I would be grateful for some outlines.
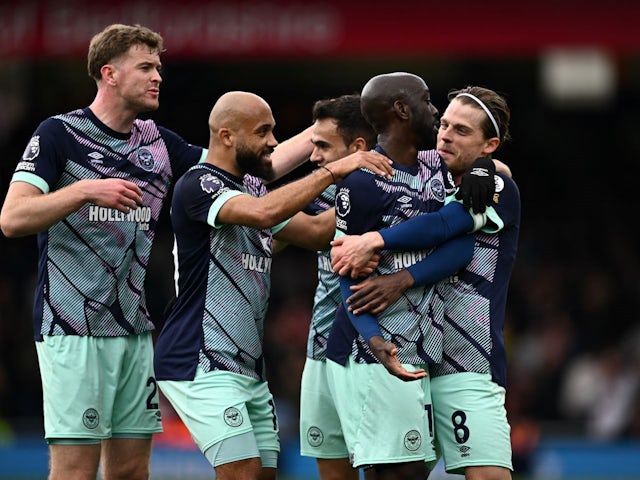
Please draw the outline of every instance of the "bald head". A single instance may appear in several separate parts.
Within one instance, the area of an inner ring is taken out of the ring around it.
[[[380,133],[384,131],[389,121],[389,117],[393,112],[393,108],[395,100],[402,100],[408,103],[419,94],[429,89],[423,79],[416,75],[405,72],[392,72],[394,73],[383,74],[375,76],[366,83],[361,93],[361,105],[362,113],[370,124],[375,128],[376,132]]]
[[[228,128],[235,131],[256,123],[264,119],[269,119],[273,123],[273,116],[269,105],[264,99],[257,95],[249,92],[237,91],[233,91],[223,94],[216,102],[211,111],[209,119],[209,126],[212,133],[217,131],[221,128]]]
[[[217,100],[211,111],[209,119],[210,136],[209,149],[207,160],[235,175],[241,177],[246,173],[270,181],[274,175],[270,155],[278,143],[273,133],[275,122],[270,106],[263,98],[250,92],[232,91],[224,94]]]

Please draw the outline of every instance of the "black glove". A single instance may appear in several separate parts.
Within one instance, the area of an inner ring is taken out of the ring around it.
[[[455,195],[456,199],[461,200],[465,209],[472,208],[474,213],[483,213],[492,202],[495,191],[495,182],[494,178],[496,170],[493,160],[488,157],[480,157],[476,159],[467,173],[463,174],[459,188]]]

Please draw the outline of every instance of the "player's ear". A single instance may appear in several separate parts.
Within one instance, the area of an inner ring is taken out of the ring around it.
[[[409,119],[411,112],[410,106],[406,103],[400,100],[396,100],[393,104],[393,108],[396,114],[397,115],[404,120]]]
[[[349,153],[353,153],[360,150],[368,150],[366,142],[364,138],[362,137],[358,137],[350,144],[349,149]]]
[[[498,147],[500,143],[500,141],[498,137],[494,137],[489,139],[485,142],[485,145],[482,151],[482,156],[485,156],[494,152]]]
[[[217,133],[220,143],[228,147],[232,147],[234,145],[235,137],[233,131],[225,127],[221,127],[223,128],[218,129]]]
[[[116,70],[112,64],[106,64],[101,67],[100,71],[102,80],[111,86],[115,86],[117,83],[116,74]]]

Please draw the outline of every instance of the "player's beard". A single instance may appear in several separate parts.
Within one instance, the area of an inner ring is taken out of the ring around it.
[[[414,125],[414,130],[418,137],[418,142],[419,142],[417,146],[419,150],[427,150],[435,148],[437,143],[437,126],[439,123],[437,119],[433,119],[425,124]]]
[[[267,181],[273,180],[275,176],[271,162],[264,162],[262,158],[262,153],[271,153],[274,149],[269,149],[258,154],[257,154],[242,144],[236,147],[236,161],[242,171],[247,174],[261,178]]]

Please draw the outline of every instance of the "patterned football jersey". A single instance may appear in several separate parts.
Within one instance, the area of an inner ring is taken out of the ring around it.
[[[436,211],[444,205],[446,195],[452,187],[446,166],[434,150],[419,152],[416,164],[410,167],[393,163],[394,175],[389,181],[366,170],[355,171],[339,184],[336,195],[336,217],[337,229],[346,234],[361,234],[365,232],[390,227],[421,214]],[[442,321],[444,309],[443,298],[433,287],[416,286],[404,292],[401,298],[377,317],[385,340],[394,342],[398,347],[398,358],[402,363],[421,364],[440,361],[442,352]],[[350,353],[357,362],[366,363],[377,362],[364,341],[351,326],[342,304],[336,315],[336,328],[331,332],[328,357],[340,363],[346,360],[345,354]],[[405,252],[383,251],[375,274],[389,274],[410,266],[425,258],[430,252],[426,250]],[[334,335],[334,331],[342,333]]]
[[[516,256],[520,221],[520,196],[516,183],[510,178],[499,174],[495,176],[496,186],[493,208],[501,221],[501,229],[496,233],[489,234],[480,231],[475,234],[475,245],[472,260],[458,275],[439,282],[436,289],[445,299],[444,334],[444,349],[442,362],[429,369],[433,377],[462,372],[491,373],[493,381],[506,388],[506,357],[503,331],[508,287]]]
[[[90,109],[86,108],[48,118],[38,126],[17,166],[12,180],[30,183],[45,193],[59,190],[83,179],[121,178],[136,183],[142,191],[142,205],[128,214],[88,203],[38,235],[39,256],[38,269],[38,284],[35,297],[33,318],[35,340],[41,340],[46,335],[120,336],[139,333],[154,329],[146,307],[144,283],[153,237],[164,200],[174,179],[199,161],[203,155],[203,149],[189,144],[173,132],[158,126],[151,120],[135,120],[131,133],[123,134],[112,130],[97,119]]]
[[[330,250],[317,251],[317,269],[318,283],[315,291],[313,309],[307,347],[307,357],[322,361],[326,360],[326,347],[330,329],[336,314],[336,310],[341,301],[339,275],[333,271],[331,265]],[[305,209],[305,213],[312,214],[319,214],[334,206],[336,186],[331,184],[310,206]]]
[[[172,202],[171,217],[176,243],[174,252],[177,264],[177,300],[156,343],[155,356],[156,377],[160,380],[193,380],[198,364],[204,372],[225,370],[264,380],[263,332],[271,285],[270,277],[272,261],[272,230],[216,222],[217,213],[226,201],[236,195],[248,194],[259,198],[268,192],[261,179],[248,175],[240,179],[208,163],[202,163],[190,169],[176,184]]]

